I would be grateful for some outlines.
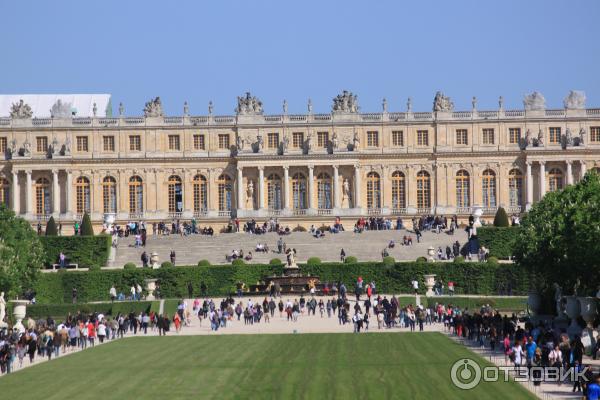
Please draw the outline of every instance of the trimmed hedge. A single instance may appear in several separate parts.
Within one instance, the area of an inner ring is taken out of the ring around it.
[[[109,300],[109,288],[114,284],[118,292],[128,294],[132,283],[142,283],[144,278],[155,278],[159,280],[160,293],[163,298],[188,298],[187,283],[192,282],[194,289],[194,296],[200,296],[200,287],[204,282],[209,296],[223,296],[235,292],[236,282],[243,282],[249,285],[263,280],[266,276],[283,274],[283,265],[250,264],[241,266],[176,267],[165,269],[108,270],[88,272],[82,271],[72,271],[41,275],[34,288],[39,303],[70,303],[72,287],[78,288],[78,299],[83,302]],[[514,264],[466,263],[427,263],[405,262],[388,265],[378,262],[365,262],[353,264],[330,263],[305,265],[301,266],[303,274],[319,275],[321,282],[344,282],[349,289],[353,288],[358,276],[362,276],[366,282],[376,281],[378,293],[411,293],[410,282],[415,278],[420,281],[420,287],[425,288],[423,275],[430,273],[436,274],[438,279],[455,282],[456,294],[527,294],[529,289],[529,277],[525,270]]]
[[[48,221],[46,225],[45,234],[47,236],[56,236],[58,235],[58,231],[56,223],[53,217],[54,216],[51,216]]]
[[[61,250],[65,255],[68,263],[74,263],[83,268],[104,267],[107,262],[112,242],[109,235],[100,235],[96,236],[40,236],[39,238],[44,249],[45,256],[44,263],[47,267],[58,262],[59,256]]]
[[[138,313],[141,312],[149,312],[153,302],[149,301],[121,301],[123,302],[105,303],[62,304],[36,304],[27,306],[27,317],[35,319],[44,319],[49,316],[55,318],[65,318],[68,314],[75,315],[79,312],[86,314],[97,312],[107,315],[117,316],[120,313],[124,314],[132,312]]]
[[[483,306],[488,305],[494,309],[502,310],[517,311],[527,310],[527,298],[523,297],[502,298],[496,297],[485,297],[481,298],[463,297],[453,297],[435,296],[427,298],[428,306],[435,306],[436,303],[441,303],[446,305],[451,304],[460,308],[477,309],[481,308]]]
[[[517,241],[517,237],[520,229],[519,227],[490,227],[481,227],[477,229],[477,237],[481,246],[486,247],[490,252],[489,256],[498,258],[499,259],[507,259],[513,256]]]
[[[349,256],[345,258],[344,263],[349,264],[354,264],[358,262],[357,258],[353,256]]]

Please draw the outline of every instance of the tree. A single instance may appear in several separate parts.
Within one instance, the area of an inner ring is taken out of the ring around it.
[[[39,239],[36,233],[31,227],[29,223],[20,217],[16,217],[14,213],[3,205],[0,205],[0,291],[5,291],[8,297],[22,296],[25,290],[32,288],[39,270],[43,264],[43,249]]]
[[[495,215],[494,222],[493,220],[493,225],[497,227],[507,227],[509,226],[509,222],[507,214],[504,208],[503,207],[499,207]]]
[[[47,223],[45,233],[46,236],[57,236],[58,234],[57,227],[54,218],[51,216]]]
[[[533,206],[522,220],[521,227],[516,243],[515,258],[523,267],[528,269],[539,291],[546,290],[556,282],[562,286],[565,294],[573,294],[573,288],[578,278],[581,283],[578,295],[594,295],[600,282],[600,209],[600,176],[589,172],[578,184],[568,186],[563,190],[546,194],[542,200]]]
[[[91,220],[88,213],[86,211],[83,216],[80,231],[82,236],[93,236],[94,234],[93,228],[92,225]]]

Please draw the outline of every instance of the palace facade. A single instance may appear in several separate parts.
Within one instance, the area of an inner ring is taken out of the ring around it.
[[[334,218],[354,219],[360,216],[410,216],[426,214],[458,215],[465,219],[477,205],[490,217],[502,205],[510,215],[521,213],[546,194],[578,181],[590,169],[600,170],[600,109],[585,108],[585,94],[573,91],[564,99],[564,109],[546,109],[544,97],[537,92],[525,97],[523,110],[505,110],[500,97],[498,110],[478,111],[475,97],[471,111],[454,111],[451,99],[438,92],[431,112],[413,112],[410,99],[405,112],[388,112],[385,99],[380,113],[359,113],[357,96],[345,91],[334,99],[330,114],[314,114],[309,100],[307,115],[288,115],[286,102],[280,115],[263,115],[262,102],[249,94],[238,98],[235,116],[213,116],[211,103],[207,116],[190,116],[186,103],[182,116],[164,117],[159,97],[147,103],[142,117],[126,117],[120,104],[118,117],[97,116],[95,102],[91,113],[76,115],[69,103],[54,104],[52,117],[37,117],[27,102],[14,102],[0,122],[0,201],[33,223],[54,216],[58,221],[73,222],[86,211],[99,227],[107,218],[122,222],[134,220],[154,221],[197,218],[201,224],[219,225],[236,216],[241,219],[277,217],[291,225],[305,225]]]

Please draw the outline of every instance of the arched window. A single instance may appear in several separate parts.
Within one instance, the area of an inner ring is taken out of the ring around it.
[[[557,168],[554,168],[549,171],[548,176],[548,187],[550,192],[555,192],[553,191],[561,190],[563,187],[563,174],[561,170]]]
[[[483,172],[482,177],[482,185],[483,203],[483,207],[491,208],[496,207],[496,175],[494,171],[488,169]]]
[[[132,176],[129,181],[129,209],[130,213],[139,213],[143,212],[143,181],[141,177],[137,176]]]
[[[509,173],[509,203],[511,207],[522,207],[523,191],[523,178],[521,172],[517,169],[512,169]]]
[[[270,174],[267,178],[267,207],[272,210],[281,210],[282,201],[281,178],[276,174]]]
[[[89,213],[90,211],[90,183],[88,178],[84,177],[78,177],[75,184],[76,188],[76,211],[78,214]]]
[[[35,186],[36,208],[36,214],[41,215],[47,215],[51,214],[50,185],[48,179],[44,178],[40,178],[36,180]]]
[[[193,179],[193,194],[194,212],[202,212],[208,208],[207,203],[207,180],[204,176],[200,175],[196,175]]]
[[[396,209],[405,208],[406,206],[406,188],[405,175],[399,171],[395,171],[392,175],[392,208]]]
[[[115,178],[110,176],[106,176],[103,180],[102,184],[103,200],[103,207],[104,213],[117,213],[117,187]]]
[[[430,176],[428,172],[424,171],[420,171],[417,175],[417,208],[431,208],[431,187]]]
[[[292,176],[292,189],[293,205],[293,209],[307,209],[306,198],[307,198],[306,179],[304,175],[300,173],[297,173]]]
[[[223,174],[218,177],[217,183],[218,189],[218,197],[219,211],[231,211],[232,203],[232,182],[230,176]]]
[[[4,204],[4,205],[8,206],[9,200],[9,184],[8,180],[4,178],[0,178],[0,204]]]
[[[331,179],[329,175],[325,173],[320,173],[317,177],[317,183],[318,205],[318,209],[332,209],[332,186]]]
[[[456,203],[457,207],[462,208],[470,207],[470,176],[468,172],[464,170],[459,170],[456,175]]]
[[[381,208],[381,187],[380,176],[375,172],[369,172],[367,175],[367,208]]]
[[[171,175],[168,180],[168,209],[169,213],[179,213],[183,211],[183,200],[182,181],[180,177],[175,175]]]

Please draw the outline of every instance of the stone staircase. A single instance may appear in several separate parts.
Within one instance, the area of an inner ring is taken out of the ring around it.
[[[295,232],[282,237],[287,246],[297,249],[297,262],[304,262],[311,257],[318,257],[323,261],[339,261],[340,249],[344,249],[347,256],[354,256],[360,261],[380,261],[382,251],[393,238],[396,244],[395,248],[387,250],[397,260],[415,260],[420,256],[427,256],[427,248],[432,245],[436,250],[440,245],[445,252],[445,247],[458,240],[461,245],[467,241],[467,234],[461,230],[456,231],[454,235],[443,233],[424,232],[421,243],[417,243],[414,233],[403,230],[388,230],[386,231],[371,231],[358,234],[351,232],[343,232],[336,234],[327,233],[325,237],[318,239],[306,232]],[[149,254],[156,251],[159,256],[159,263],[169,260],[170,250],[176,250],[176,265],[197,265],[198,261],[206,259],[213,264],[227,264],[226,256],[234,249],[242,249],[245,254],[252,250],[253,258],[252,263],[267,263],[273,258],[279,258],[285,262],[285,254],[277,254],[277,241],[280,237],[274,233],[254,235],[243,233],[222,234],[212,237],[197,235],[182,237],[178,235],[166,236],[148,236],[145,248],[133,248],[134,237],[120,238],[114,261],[109,263],[109,267],[122,268],[125,263],[132,262],[141,267],[141,255],[144,250]],[[269,254],[255,252],[256,243],[266,243],[270,250]],[[410,235],[413,239],[413,246],[401,246],[403,235]]]

